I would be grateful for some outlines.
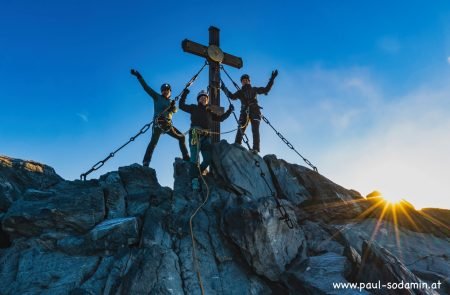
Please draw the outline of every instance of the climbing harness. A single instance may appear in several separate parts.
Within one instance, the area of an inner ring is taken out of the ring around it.
[[[159,116],[155,118],[154,122],[154,126],[159,128],[164,133],[165,133],[169,132],[172,127],[172,121],[164,116]]]
[[[90,168],[87,172],[80,174],[80,180],[85,181],[87,176],[94,171],[98,170],[104,165],[106,161],[115,156],[115,154],[131,142],[132,142],[139,136],[147,131],[153,124],[165,132],[169,131],[172,127],[171,122],[169,127],[166,126],[167,122],[161,122],[158,120],[161,115],[170,109],[171,106],[169,106],[157,115],[155,121],[145,124],[137,134],[129,139],[127,142],[117,149],[109,154],[106,158],[98,162]],[[208,64],[208,61],[205,61],[204,65],[200,69],[189,81],[181,92],[175,97],[174,101],[177,101],[186,90],[193,84],[203,70]]]
[[[190,129],[184,133],[185,135],[191,132],[192,139],[191,140],[191,145],[195,145],[199,136],[201,135],[206,136],[204,135],[209,136],[214,134],[221,135],[230,133],[235,132],[238,128],[222,132],[215,132],[210,130],[198,128],[198,127],[190,128]]]
[[[314,171],[318,173],[318,171],[317,167],[312,164],[309,160],[302,156],[286,138],[279,132],[273,126],[266,117],[261,114],[261,117],[263,121],[269,125],[285,144],[291,149],[298,155],[302,158],[303,161],[311,167]],[[240,87],[238,85],[231,77],[227,72],[223,66],[221,64],[221,68],[236,88],[238,90],[240,90]],[[244,141],[247,145],[250,150],[250,146],[248,144],[248,139],[244,132]],[[223,83],[222,79],[221,82]],[[230,100],[229,97],[228,100]]]

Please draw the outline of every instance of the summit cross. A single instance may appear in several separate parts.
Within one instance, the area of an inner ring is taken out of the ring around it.
[[[207,59],[209,64],[209,83],[208,88],[209,92],[210,104],[214,112],[219,113],[223,112],[223,108],[220,107],[220,64],[224,64],[239,69],[243,66],[243,62],[241,58],[224,52],[220,49],[219,29],[212,26],[209,29],[209,47],[186,39],[182,41],[182,48],[184,52],[187,52]],[[215,122],[214,120],[212,128],[212,142],[215,143],[220,141],[220,122]]]

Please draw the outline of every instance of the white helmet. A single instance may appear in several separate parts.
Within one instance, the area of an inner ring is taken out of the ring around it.
[[[202,90],[198,93],[197,98],[197,102],[201,96],[205,96],[209,98],[209,96],[207,92],[208,91]]]

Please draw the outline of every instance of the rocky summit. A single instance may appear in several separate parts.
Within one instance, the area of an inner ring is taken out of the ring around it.
[[[267,155],[263,158],[235,145],[222,141],[214,146],[212,171],[203,177],[201,192],[192,192],[188,164],[180,159],[174,160],[174,189],[160,186],[155,170],[135,164],[105,174],[98,179],[83,181],[67,181],[58,176],[53,168],[35,162],[0,156],[0,294],[246,294],[450,294],[450,211],[441,209],[415,210],[413,206],[405,202],[393,206],[378,197],[364,198],[356,191],[346,189],[310,169],[278,159],[275,155]],[[423,288],[425,283],[436,288]]]

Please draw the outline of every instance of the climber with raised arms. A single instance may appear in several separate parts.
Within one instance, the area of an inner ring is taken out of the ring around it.
[[[175,104],[175,100],[171,100],[171,86],[166,83],[161,85],[161,94],[158,93],[149,86],[147,84],[140,73],[136,70],[132,69],[130,74],[135,75],[145,91],[152,97],[154,104],[154,116],[153,118],[154,122],[152,130],[152,135],[143,159],[143,166],[149,167],[149,165],[155,148],[161,135],[162,134],[166,133],[170,136],[178,140],[183,160],[189,161],[189,156],[185,141],[185,135],[172,125],[172,116],[177,110]]]
[[[252,125],[253,145],[252,151],[256,153],[260,152],[260,136],[259,129],[261,118],[261,107],[258,105],[257,94],[263,94],[267,95],[273,85],[275,77],[278,75],[278,71],[272,71],[272,73],[268,83],[265,87],[253,87],[251,84],[250,76],[247,74],[242,75],[240,80],[243,87],[233,94],[227,89],[222,82],[221,88],[223,91],[230,99],[235,100],[239,99],[241,102],[241,110],[239,120],[239,128],[236,135],[235,143],[241,144],[245,130],[249,123]]]

